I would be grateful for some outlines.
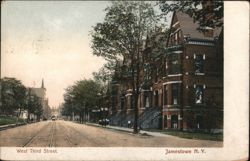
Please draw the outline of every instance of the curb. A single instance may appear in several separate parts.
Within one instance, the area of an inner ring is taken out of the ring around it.
[[[133,131],[133,129],[129,130],[131,129],[114,128],[113,128],[109,126],[103,126],[96,124],[89,123],[85,123],[83,124],[91,126],[100,127],[106,129],[117,130],[115,131],[120,131],[128,133],[134,134]],[[145,135],[149,136],[153,136],[153,135],[146,133],[148,132],[143,131],[139,131],[138,134],[141,135],[147,136]]]
[[[19,123],[15,124],[9,124],[0,126],[0,131],[12,128],[24,125],[27,125],[27,123]]]

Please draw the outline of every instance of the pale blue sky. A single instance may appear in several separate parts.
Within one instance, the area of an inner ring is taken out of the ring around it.
[[[97,71],[106,62],[101,58],[92,55],[92,51],[90,47],[90,38],[89,33],[93,26],[98,22],[102,22],[105,15],[104,9],[112,3],[108,1],[6,1],[1,4],[1,34],[2,72],[2,77],[15,77],[23,82],[27,87],[39,87],[43,77],[47,91],[50,106],[58,106],[58,104],[63,102],[63,97],[64,89],[75,82],[76,80],[92,77],[92,72]]]
[[[1,35],[2,45],[1,49],[2,57],[2,77],[6,76],[19,78],[27,86],[34,86],[39,87],[43,77],[47,91],[50,106],[57,106],[63,99],[64,88],[70,85],[75,81],[84,78],[92,78],[92,72],[98,70],[105,61],[101,58],[96,57],[91,54],[89,32],[94,25],[98,22],[102,22],[104,15],[103,10],[111,3],[107,1],[88,1],[84,2],[80,1],[62,1],[64,2],[56,1],[8,1],[1,4],[1,30]]]

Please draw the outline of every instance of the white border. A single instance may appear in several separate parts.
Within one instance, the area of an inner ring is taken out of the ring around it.
[[[31,155],[20,154],[16,155],[16,148],[1,147],[1,159],[16,160],[247,160],[249,154],[248,153],[249,140],[248,136],[249,132],[249,3],[247,2],[225,1],[225,17],[224,54],[224,133],[224,147],[220,148],[205,148],[206,154],[165,154],[166,149],[182,149],[186,150],[189,149],[194,150],[194,148],[138,148],[91,148],[89,147],[85,148],[57,148],[58,153],[46,155],[41,154]]]

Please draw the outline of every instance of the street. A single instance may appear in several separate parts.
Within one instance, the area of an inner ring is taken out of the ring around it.
[[[111,129],[104,128],[70,122],[68,121],[59,120],[55,121],[45,121],[22,126],[6,130],[0,131],[0,146],[3,147],[64,147],[222,147],[224,142],[217,141],[197,140],[180,138],[173,136],[168,135],[164,136],[159,136],[137,135],[127,132],[123,132]]]

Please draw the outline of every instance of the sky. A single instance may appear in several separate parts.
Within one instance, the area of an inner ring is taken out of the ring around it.
[[[64,89],[78,80],[86,78],[92,78],[92,72],[97,71],[105,63],[104,58],[93,56],[90,46],[90,38],[89,33],[94,25],[98,22],[102,22],[105,14],[103,10],[111,3],[106,1],[62,1],[64,2],[56,1],[9,1],[1,3],[1,52],[2,56],[1,65],[1,77],[14,77],[22,81],[23,84],[28,87],[41,87],[42,78],[46,88],[50,106],[57,106],[63,102],[63,97]]]
[[[21,81],[27,87],[41,87],[42,79],[44,79],[44,83],[47,90],[47,96],[49,100],[49,106],[54,107],[63,102],[63,97],[64,91],[68,86],[73,85],[75,81],[86,78],[86,79],[93,78],[92,73],[98,71],[106,61],[103,58],[92,55],[90,31],[95,24],[103,21],[105,14],[104,9],[112,3],[108,1],[6,1],[1,3],[1,52],[2,56],[1,65],[1,77],[14,77]]]

